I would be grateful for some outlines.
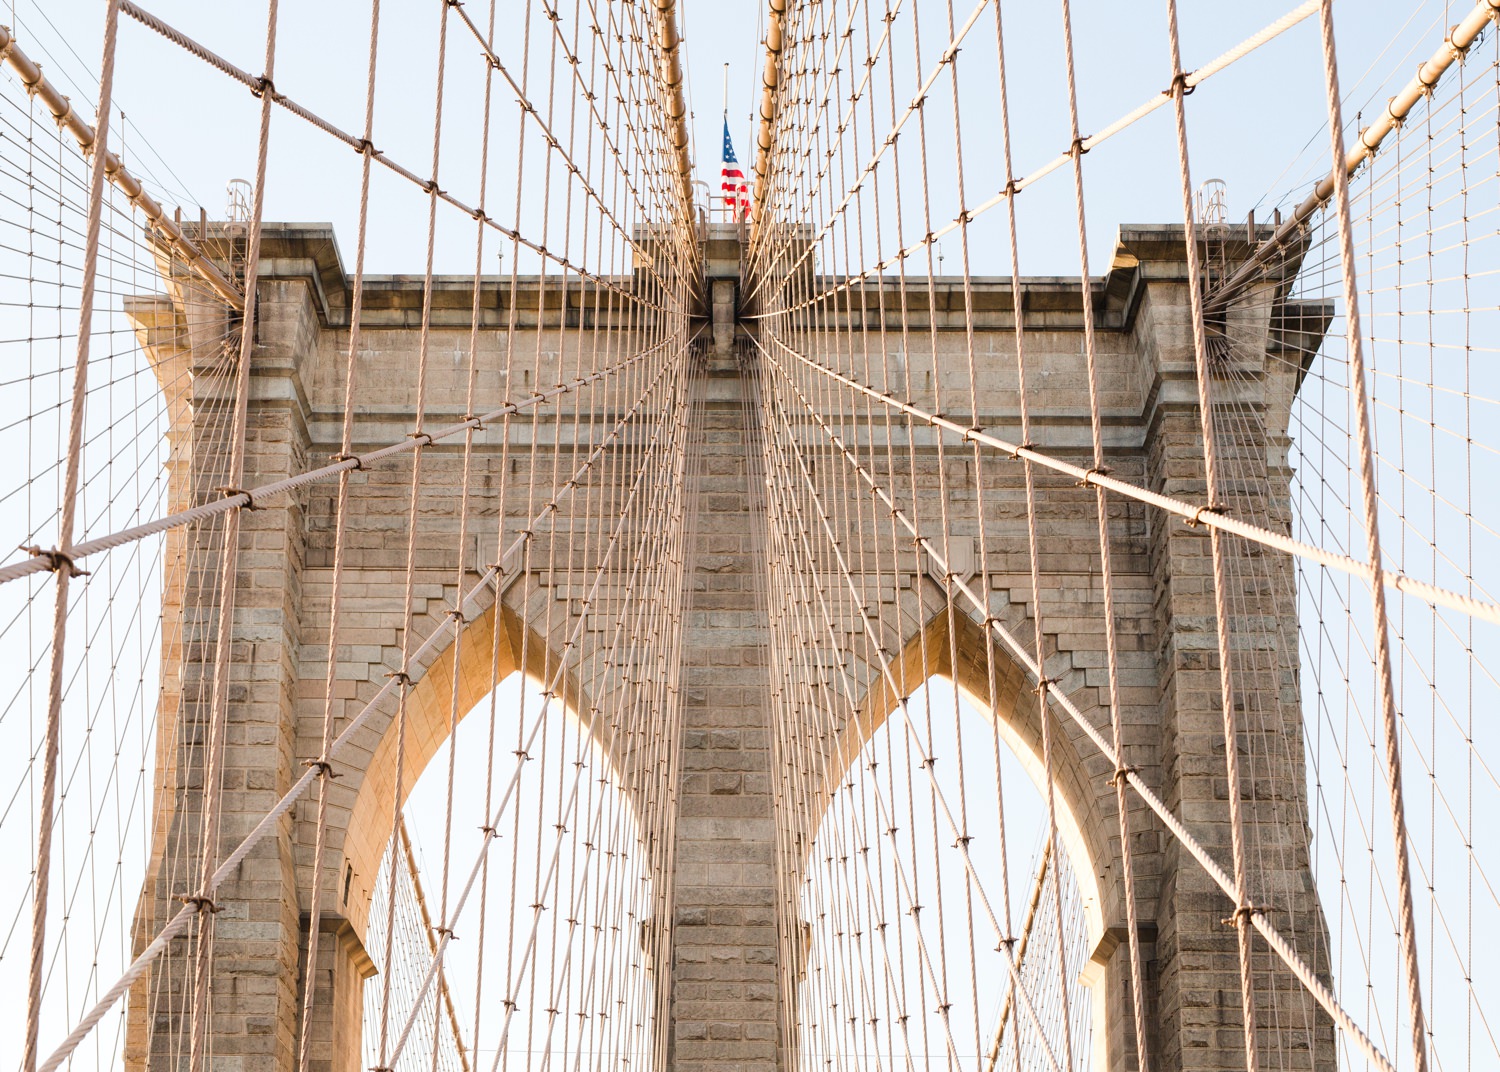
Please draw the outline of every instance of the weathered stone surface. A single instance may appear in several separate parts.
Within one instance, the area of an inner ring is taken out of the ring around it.
[[[796,1017],[777,971],[794,948],[796,868],[779,855],[773,790],[794,772],[774,768],[768,623],[759,597],[768,559],[748,350],[734,345],[734,250],[718,249],[712,295],[713,348],[694,375],[702,431],[687,462],[698,510],[688,521],[689,566],[678,689],[683,726],[677,784],[638,786],[676,838],[669,970],[658,978],[664,1050],[671,1069],[791,1070]],[[1211,566],[1205,534],[1127,500],[1110,501],[1122,725],[1127,759],[1221,861],[1230,851]],[[320,751],[333,549],[334,486],[316,485],[244,517],[235,613],[235,665],[223,787],[225,847],[236,843]],[[1003,456],[976,466],[919,426],[893,459],[894,478],[920,490],[930,526],[943,496],[954,509],[950,561],[985,560],[992,613],[1023,637],[1039,607],[1046,632],[1046,670],[1097,723],[1109,721],[1094,493],[1038,469],[1042,592],[1032,591],[1021,470]],[[1096,309],[1106,452],[1116,476],[1195,502],[1203,499],[1202,461],[1180,228],[1125,229],[1119,263],[1088,290]],[[282,225],[267,229],[245,475],[250,487],[324,462],[339,449],[348,289],[328,228]],[[1142,806],[1132,805],[1132,838],[1154,1066],[1203,1071],[1244,1067],[1231,904]],[[220,892],[214,1010],[215,1066],[243,1072],[287,1072],[294,1067],[314,830],[311,803],[303,801]],[[330,848],[321,874],[326,906],[313,999],[315,1069],[358,1069],[363,939],[376,866],[390,833],[395,760],[388,715],[360,732],[330,793]],[[219,582],[193,556],[214,547],[212,530],[167,537],[157,837],[136,931],[143,944],[192,887],[171,852],[197,826],[208,642]],[[1328,971],[1322,918],[1310,881],[1295,650],[1248,662],[1241,676],[1240,747],[1254,756],[1244,787],[1249,837],[1265,861],[1253,892],[1319,971]],[[451,607],[461,566],[469,584],[495,553],[497,520],[524,525],[525,486],[553,487],[552,455],[574,456],[573,424],[552,413],[513,420],[505,459],[498,425],[475,433],[469,546],[457,552],[461,454],[442,444],[425,451],[415,623],[425,634]],[[581,609],[588,582],[568,541],[538,536],[533,583],[518,587],[425,667],[411,697],[406,786],[444,743],[453,680],[465,711],[490,690],[490,650],[501,651],[501,670],[548,671]],[[399,665],[410,459],[353,474],[334,702],[336,713],[357,711]],[[1056,724],[1057,772],[1074,866],[1092,892],[1101,1069],[1134,1069],[1113,772],[1074,725]],[[940,279],[933,294],[872,281],[821,324],[874,353],[874,378],[909,377],[915,405],[968,397],[964,288]],[[985,632],[966,610],[950,620],[942,584],[908,547],[892,560],[884,539],[848,549],[866,580],[861,596],[906,687],[941,672],[981,695],[988,691]],[[1053,279],[1024,283],[1034,440],[1043,450],[1086,465],[1090,443],[1079,282]],[[1296,376],[1283,360],[1256,361],[1278,293],[1235,323],[1246,364],[1222,384],[1241,417],[1229,506],[1255,500],[1287,523],[1286,415]],[[398,441],[412,429],[420,279],[371,279],[357,373],[363,387],[354,440],[361,449]],[[529,357],[507,383],[504,292],[497,286],[483,300],[478,411],[575,375],[583,307],[522,305],[518,341]],[[1019,434],[1010,282],[980,278],[969,289],[978,413],[951,414],[1012,439]],[[1332,1028],[1297,985],[1256,944],[1261,1032],[1284,1068],[1332,1068]],[[808,658],[868,689],[842,743],[798,773],[804,791],[824,795],[828,755],[852,755],[893,704],[862,626],[843,620],[845,645],[809,641]],[[161,378],[181,377],[222,329],[203,297],[184,285],[132,307]],[[182,945],[131,993],[127,1055],[132,1068],[174,1068],[186,980]],[[172,506],[179,509],[212,493],[224,401],[205,396],[172,410]],[[1246,636],[1267,637],[1295,614],[1292,577],[1240,569],[1234,600]],[[1039,750],[1041,730],[1031,684],[1003,653],[997,660],[998,708],[1019,748]],[[432,352],[467,347],[470,281],[439,279]],[[426,418],[447,424],[465,413],[467,381],[459,362],[434,362]],[[851,537],[874,515],[869,496],[851,482],[830,508]],[[886,423],[859,415],[853,441],[884,449]],[[611,346],[629,352],[633,328],[614,324]],[[903,302],[913,353],[898,344]],[[606,594],[595,615],[620,613]]]

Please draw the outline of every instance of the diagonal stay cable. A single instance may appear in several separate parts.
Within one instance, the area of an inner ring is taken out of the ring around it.
[[[569,152],[556,137],[547,121],[528,97],[523,86],[516,80],[461,4],[454,4],[453,9],[483,51],[486,63],[502,77],[516,95],[516,102],[521,112],[535,121],[547,145],[556,152],[569,172],[582,178],[583,173]],[[603,217],[624,240],[630,249],[640,255],[638,263],[665,287],[666,283],[659,273],[655,260],[618,220],[614,212],[590,183],[585,180],[583,186],[586,196],[597,205]],[[593,92],[584,85],[582,94],[601,133],[606,150],[618,160],[621,156],[621,151],[609,131],[608,123],[599,112]],[[648,215],[647,208],[628,171],[622,169],[618,176],[630,192],[635,208]],[[580,62],[564,42],[563,47],[576,81],[581,81]],[[559,20],[549,18],[555,35],[562,32]]]
[[[1045,678],[1040,664],[1000,620],[989,614],[985,603],[969,583],[952,576],[948,563],[934,542],[916,526],[869,470],[854,457],[844,439],[832,430],[769,350],[761,349],[767,361],[786,382],[835,449],[910,536],[914,546],[924,554],[982,617],[1020,666],[1035,681],[1044,682],[1048,694],[1090,740],[1114,769],[1119,769],[1143,802],[1156,814],[1179,843],[1197,860],[1214,883],[1232,900],[1235,896],[1235,881],[1137,772],[1123,768],[1115,751],[1100,730],[1080,710],[1057,682]],[[1382,1072],[1397,1072],[1393,1063],[1385,1056],[1341,1004],[1333,992],[1270,921],[1261,907],[1249,906],[1247,914],[1263,938],[1319,1004],[1354,1041],[1370,1062]]]
[[[1366,580],[1373,580],[1376,571],[1368,563],[1309,544],[1258,525],[1241,521],[1208,506],[1198,506],[1139,486],[1104,473],[1056,458],[1023,444],[1014,443],[931,412],[877,390],[804,356],[772,335],[772,341],[790,357],[813,370],[891,408],[941,430],[960,436],[963,440],[1000,450],[1016,459],[1024,459],[1074,478],[1080,486],[1105,489],[1179,516],[1189,524],[1219,530]],[[1382,569],[1379,573],[1387,585],[1437,606],[1450,608],[1479,619],[1500,624],[1500,606],[1424,582],[1394,570]],[[0,581],[10,579],[0,571]]]
[[[583,600],[579,616],[563,646],[563,655],[543,692],[543,702],[537,714],[531,737],[538,732],[554,700],[560,695],[564,675],[568,668],[566,654],[579,647],[581,637],[591,619],[590,611],[609,572],[609,565],[631,519],[630,508],[652,470],[648,467],[660,454],[662,429],[658,427],[642,459],[634,481],[619,512],[619,518],[602,553],[589,590]],[[520,751],[515,775],[504,791],[497,809],[483,829],[483,839],[472,868],[447,920],[445,930],[431,957],[429,965],[412,1003],[412,1008],[387,1059],[392,1068],[399,1058],[428,990],[441,967],[452,933],[452,926],[461,916],[480,873],[484,860],[497,836],[495,832],[518,782],[530,745],[530,740]],[[617,644],[623,632],[623,621],[629,601],[623,601],[615,623],[612,644]],[[638,560],[632,568],[630,584],[634,584],[639,568]],[[652,491],[658,498],[666,489],[659,486]],[[574,778],[581,777],[585,768],[579,766]],[[675,424],[667,424],[669,432],[678,430]],[[561,836],[559,832],[557,845],[560,851]]]
[[[308,485],[331,479],[343,472],[364,469],[385,460],[472,430],[481,430],[485,423],[512,415],[599,382],[639,364],[667,344],[669,339],[655,345],[613,365],[572,381],[536,393],[518,402],[508,402],[495,409],[415,437],[408,437],[389,445],[181,511],[156,520],[73,545],[69,555],[75,560],[240,508],[257,506]],[[34,557],[0,569],[0,585],[48,569],[46,559]]]
[[[850,601],[873,652],[878,656],[880,674],[892,694],[903,698],[896,704],[907,733],[923,757],[931,757],[933,751],[912,720],[901,688],[890,665],[890,658],[881,644],[833,529],[825,507],[809,472],[790,421],[778,399],[776,407],[782,430],[789,443],[790,455],[797,465],[797,473],[805,487],[842,578],[849,590]],[[955,838],[960,860],[978,892],[981,905],[995,933],[1013,984],[1018,987],[1023,1006],[1037,1031],[1050,1067],[1057,1072],[1059,1067],[1025,984],[1022,980],[1007,935],[1001,926],[968,851],[967,844],[947,802],[946,796],[930,763],[923,763],[923,769],[933,791],[935,801]],[[919,948],[935,987],[940,987],[919,932]],[[793,389],[806,406],[806,399],[793,383]],[[780,365],[776,369],[787,383],[791,384]],[[821,588],[818,602],[823,603]],[[877,803],[881,800],[877,789]]]
[[[36,858],[22,1066],[23,1072],[35,1071],[42,997],[52,851],[52,834],[61,738],[66,628],[69,620],[69,586],[76,572],[70,555],[83,459],[84,421],[101,232],[109,119],[118,27],[118,4],[113,0],[106,9],[102,66],[97,111],[100,126],[94,148],[90,179],[84,259],[80,284],[79,317],[68,427],[66,463],[58,530],[59,548],[50,556],[36,556],[55,573],[53,624],[52,628]]]
[[[795,273],[843,214],[868,180],[876,174],[885,151],[896,145],[904,125],[923,108],[928,95],[939,78],[957,55],[963,41],[989,4],[991,0],[979,0],[964,23],[953,35],[936,63],[930,70],[901,114],[895,121],[876,151],[857,175],[840,202],[830,213],[819,231],[810,239],[804,253],[788,268],[788,274]],[[826,172],[820,170],[811,180],[816,185]],[[850,112],[854,108],[857,95],[852,95],[849,102]],[[816,135],[821,127],[821,120],[808,135]],[[873,71],[873,67],[866,66],[866,79]],[[893,20],[886,20],[887,36]],[[753,298],[758,291],[756,286],[747,298]],[[848,119],[837,129],[841,134]]]
[[[117,155],[102,144],[105,175],[146,217],[189,268],[236,310],[243,309],[244,296],[203,253],[124,165]],[[73,135],[81,150],[91,154],[97,133],[73,110],[69,101],[42,73],[41,65],[33,61],[16,45],[14,36],[7,27],[0,26],[0,59],[14,68],[29,93],[39,96],[53,114],[55,121]]]
[[[507,560],[513,559],[528,541],[530,532],[558,511],[558,507],[642,409],[672,365],[665,363],[614,427],[523,531],[457,602],[460,613],[475,604],[485,589],[505,573]],[[194,905],[184,905],[132,962],[116,983],[107,991],[54,1052],[39,1067],[38,1072],[54,1072],[68,1058],[93,1028],[174,939],[185,931],[198,910]],[[269,834],[319,776],[316,768],[309,767],[219,866],[202,892],[209,897],[234,871],[256,845]],[[328,751],[327,759],[336,758],[397,686],[397,678],[389,678],[352,719]],[[438,625],[413,653],[411,661],[417,665],[436,651],[442,640],[452,635],[452,629],[446,621]]]
[[[864,96],[872,81],[879,58],[891,40],[892,29],[903,0],[895,0],[882,20],[882,32],[863,65],[864,70],[858,83],[851,88],[847,96],[849,107],[841,113],[835,132],[841,139],[854,119],[858,103]],[[849,4],[848,16],[844,29],[839,35],[839,45],[832,59],[832,65],[837,69],[846,46],[851,40],[855,16],[860,6],[858,2]],[[809,138],[817,136],[823,129],[823,115],[827,114],[835,83],[830,79],[818,109],[819,120],[809,133]],[[830,153],[811,180],[817,186],[829,172],[834,154]],[[743,300],[748,304],[759,292],[763,278],[748,292]],[[752,262],[747,274],[753,277],[760,275]],[[757,188],[757,204],[766,196]],[[758,175],[759,182],[764,183],[765,179]]]
[[[876,642],[867,607],[859,597],[847,564],[830,529],[829,519],[820,497],[812,484],[800,451],[793,442],[790,449],[796,460],[810,499],[817,510],[819,521],[837,559],[841,574],[850,589],[853,608],[859,615],[863,629],[880,655],[882,676],[888,687],[896,690],[887,655]],[[980,895],[991,922],[1001,939],[996,950],[1005,953],[1012,987],[1019,985],[1022,1005],[1028,1015],[1053,1072],[1060,1069],[1029,994],[1019,976],[1019,962],[1011,955],[1008,937],[1003,934],[982,889]],[[801,510],[783,487],[781,497],[789,499],[779,507],[795,517],[795,527],[805,559],[806,572],[815,576],[813,586],[824,627],[836,644],[826,594],[810,564],[814,557],[807,536],[807,526]],[[923,935],[919,924],[915,924],[914,936],[923,970],[936,991],[941,994],[944,989],[933,966],[927,940]],[[899,887],[898,894],[914,907],[918,900],[907,872],[911,869],[902,865],[897,848],[891,862]],[[875,783],[873,790],[875,813],[880,826],[890,834],[897,828],[879,786]],[[838,676],[844,700],[852,712],[857,708],[848,665],[841,665]],[[930,755],[911,722],[904,699],[898,704],[908,734],[915,742],[920,755]],[[948,1024],[943,1021],[944,1035],[950,1056],[958,1057]],[[780,447],[773,448],[768,438],[766,450],[776,454],[782,470],[789,468],[779,456],[786,452]],[[783,428],[792,435],[787,417],[777,406]],[[965,859],[965,867],[974,877],[965,849],[959,848]],[[882,934],[882,954],[887,962],[887,977],[891,972]],[[867,890],[871,883],[867,864],[864,877]],[[936,791],[930,766],[923,765]],[[804,593],[800,600],[810,606],[813,601]],[[936,796],[940,801],[943,795],[937,790]],[[941,801],[946,813],[947,801]],[[951,813],[947,813],[952,828]]]
[[[1053,838],[1049,836],[1043,845],[1017,944],[1016,956],[1018,964],[1024,967],[1029,946],[1048,871],[1054,844]],[[1013,1016],[1012,1005],[1014,998],[1012,990],[1008,989],[1003,998],[993,1041],[986,1055],[984,1072],[994,1072],[1000,1056],[1007,1025]]]
[[[1485,27],[1500,18],[1500,0],[1479,0],[1466,17],[1447,32],[1443,42],[1396,95],[1391,97],[1376,120],[1359,131],[1356,146],[1343,155],[1342,172],[1345,181],[1375,156],[1387,136],[1394,130],[1398,130],[1419,102],[1431,98],[1433,91],[1454,62],[1462,63],[1469,51],[1479,41]],[[1269,238],[1262,242],[1234,273],[1205,297],[1205,310],[1219,310],[1251,281],[1292,241],[1305,230],[1311,217],[1333,199],[1340,185],[1337,165],[1291,213]]]
[[[253,76],[162,20],[128,0],[121,0],[120,11],[246,87],[256,96],[269,92],[274,102],[363,155],[367,154],[385,167],[437,198],[559,266],[563,270],[631,298],[635,298],[634,292],[607,278],[593,273],[497,221],[481,209],[472,207],[384,154],[365,139],[355,137],[278,91],[268,79]],[[549,135],[547,141],[556,148],[556,143]]]
[[[886,270],[934,245],[943,237],[977,218],[1066,164],[1073,158],[1075,147],[1071,146],[1026,176],[1014,180],[990,198],[861,272],[847,276],[836,285],[777,312],[785,313],[816,304],[868,280],[882,275]],[[1318,11],[1318,0],[1306,0],[1302,4],[1215,59],[1185,75],[1185,86],[1191,90]],[[1154,95],[1131,111],[1094,134],[1080,139],[1076,151],[1086,152],[1172,101],[1170,88]],[[798,263],[810,255],[813,242]]]

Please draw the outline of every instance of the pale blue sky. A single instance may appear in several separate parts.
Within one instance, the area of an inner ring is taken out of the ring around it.
[[[1230,217],[1288,200],[1326,171],[1325,111],[1315,18],[1309,20],[1198,89],[1190,100],[1189,118],[1195,180],[1218,176],[1228,182]],[[126,157],[158,184],[169,202],[221,212],[226,180],[254,173],[256,102],[247,91],[131,20],[122,20],[116,102],[127,115]],[[725,66],[728,62],[731,132],[742,163],[753,159],[749,137],[761,79],[761,5],[753,0],[684,0],[680,8],[698,177],[716,184]],[[1168,81],[1163,4],[1074,3],[1082,130],[1096,130],[1161,90]],[[276,86],[356,135],[361,126],[369,6],[362,0],[283,3]],[[1170,109],[1164,109],[1085,157],[1091,249],[1096,270],[1106,267],[1118,223],[1180,220]],[[430,156],[438,5],[416,0],[385,0],[375,144],[422,174]],[[1388,74],[1403,80],[1468,3],[1383,1],[1338,5],[1339,41],[1350,121],[1366,101],[1384,101]],[[1025,3],[1005,7],[1017,170],[1024,175],[1067,147],[1060,22],[1055,4]],[[331,220],[347,259],[352,256],[357,160],[354,152],[279,110],[273,121],[267,217],[280,220]],[[22,43],[81,104],[94,94],[102,7],[96,0],[5,0]],[[261,70],[264,32],[263,4],[156,0],[149,9],[252,74]],[[476,193],[478,51],[465,35],[453,36],[443,185],[472,203]],[[1057,227],[1071,228],[1072,193],[1066,170],[1059,170],[1024,195],[1022,269],[1026,274],[1077,274],[1073,244],[1056,240]],[[373,272],[420,272],[426,201],[415,187],[379,176],[369,266]],[[1237,3],[1185,4],[1181,15],[1185,67],[1196,68],[1288,11],[1288,0],[1243,0]],[[975,163],[967,176],[972,199],[982,199],[1003,183],[981,163],[997,137],[987,89],[995,44],[987,16],[959,56],[966,72],[965,139]],[[468,271],[472,256],[467,217],[448,209],[440,215],[439,270]],[[946,14],[941,4],[922,3],[924,53],[944,45]],[[503,154],[496,153],[491,189],[504,187]],[[515,43],[501,34],[500,54],[513,63]],[[1003,265],[979,258],[974,270],[1000,272]],[[955,16],[962,23],[972,4],[956,0]],[[475,1],[467,6],[481,22],[486,5]],[[497,115],[510,106],[504,93],[497,96]]]

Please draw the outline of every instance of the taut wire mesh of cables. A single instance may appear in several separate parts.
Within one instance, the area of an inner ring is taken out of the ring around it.
[[[848,770],[854,746],[827,745],[837,726],[807,725],[813,712],[841,702],[852,725],[872,716],[857,698],[883,677],[895,727],[863,746],[837,833],[817,787],[789,789],[781,824],[787,853],[801,858],[809,831],[837,846],[807,865],[800,919],[814,919],[805,1004],[861,1008],[840,1029],[839,1055],[956,1065],[995,1051],[981,996],[1018,972],[1004,814],[989,790],[967,791],[980,741],[967,748],[960,702],[939,742],[926,677],[953,676],[975,650],[956,623],[975,622],[1020,666],[1043,699],[1033,747],[1048,829],[1057,836],[1077,769],[1056,767],[1059,741],[1094,757],[1089,774],[1116,793],[1115,883],[1128,965],[1119,1045],[1174,1068],[1182,1051],[1149,1052],[1143,946],[1158,939],[1130,872],[1156,830],[1204,866],[1239,934],[1238,965],[1225,978],[1248,1067],[1321,1067],[1333,1059],[1358,1067],[1476,1067],[1499,1056],[1487,1013],[1496,992],[1473,942],[1498,904],[1486,876],[1485,806],[1497,789],[1472,712],[1492,693],[1496,610],[1484,546],[1495,527],[1479,467],[1495,447],[1482,366],[1494,310],[1494,4],[1458,5],[1425,41],[1401,40],[1425,60],[1345,147],[1330,4],[1303,4],[1197,69],[1181,61],[1174,4],[1160,33],[1163,90],[1088,137],[1079,126],[1072,13],[1066,0],[1048,31],[1062,40],[1060,154],[1017,160],[1011,126],[1039,93],[1034,63],[1023,85],[1006,70],[1018,46],[1001,12],[1036,32],[1035,15],[995,4],[771,5],[783,85],[767,77],[748,288],[760,376],[772,527],[810,533],[772,560],[788,639],[853,630],[866,653],[828,666],[788,644],[782,661],[785,746],[799,769]],[[1200,481],[1153,483],[1119,428],[1123,384],[1105,296],[1083,299],[1076,359],[1059,363],[1049,280],[1026,281],[1027,240],[1072,231],[1082,276],[1091,279],[1085,190],[1114,178],[1084,155],[1161,110],[1175,114],[1176,159],[1163,176],[1181,191],[1177,247],[1187,266],[1181,346],[1198,389]],[[1307,19],[1318,29],[1302,54],[1331,101],[1315,190],[1270,218],[1238,225],[1195,216],[1191,92]],[[1215,807],[1211,824],[1134,757],[1147,754],[1130,724],[1139,657],[1122,630],[1141,602],[1120,566],[1182,522],[1208,534],[1210,701],[1222,711]],[[1026,1067],[1070,1067],[1086,1047],[1066,1008],[1033,1024],[1052,1044]],[[1063,660],[1082,613],[1097,615],[1103,657],[1084,689]],[[998,726],[1014,692],[986,653],[967,691]],[[935,894],[964,919],[919,933],[886,922],[903,913],[927,921]],[[899,645],[934,613],[950,619],[912,654]],[[1006,372],[989,328],[998,291],[1011,362]],[[1302,865],[1311,866],[1322,909],[1286,884]],[[929,597],[879,594],[925,573],[936,583]],[[1037,201],[1043,178],[1066,188],[1071,214]],[[1085,577],[1064,556],[1090,540],[1084,517],[1097,524]],[[803,1023],[800,1043],[809,1061],[835,1048]],[[921,842],[874,836],[931,825],[927,866]],[[931,795],[880,783],[891,764]],[[1029,1015],[1019,1000],[1005,1014],[1025,1037]],[[1077,482],[1073,511],[1058,512],[1063,487]]]
[[[488,701],[488,762],[456,798],[449,778],[439,880],[427,880],[432,944],[416,943],[409,845],[395,842],[359,880],[370,957],[364,1046],[387,1068],[462,1057],[463,1067],[587,1039],[592,1053],[652,1059],[660,1044],[658,996],[646,981],[664,970],[672,751],[675,645],[683,572],[684,455],[694,429],[686,409],[697,250],[689,220],[681,95],[660,89],[677,61],[671,11],[612,5],[528,6],[525,19],[437,4],[430,163],[393,159],[378,108],[380,5],[370,12],[364,106],[336,125],[275,85],[278,8],[268,8],[264,74],[255,77],[137,6],[110,1],[101,123],[66,120],[68,101],[6,30],[6,192],[24,211],[6,237],[8,305],[21,311],[18,373],[5,383],[13,468],[5,493],[34,553],[7,572],[12,755],[11,851],[56,862],[50,893],[12,887],[12,922],[6,961],[33,977],[7,1003],[26,1070],[137,1060],[207,1067],[227,1013],[210,988],[227,935],[245,936],[246,921],[224,897],[295,813],[317,834],[297,851],[320,882],[288,903],[308,916],[299,972],[321,980],[342,946],[352,885],[325,840],[344,756],[390,726],[397,754],[382,807],[398,828],[410,783],[435,749],[428,739],[405,740],[411,695],[423,672],[503,595],[527,615],[516,652],[504,623],[491,623],[455,679],[502,678],[501,656],[538,682],[510,708]],[[284,248],[263,225],[266,165],[285,122],[299,122],[357,152],[359,222],[339,376],[346,404],[332,422],[335,457],[298,458],[280,480],[248,479],[250,359],[262,251]],[[222,224],[166,212],[134,175],[118,134],[104,154],[110,69],[145,42],[119,26],[130,19],[160,36],[256,94],[258,171],[248,218]],[[322,734],[295,742],[295,770],[246,770],[244,731],[229,720],[269,654],[230,642],[236,614],[261,615],[251,581],[270,508],[300,509],[322,494],[334,519],[318,547],[332,571],[320,592],[329,631],[302,655],[331,686],[318,704]],[[384,386],[360,331],[373,212],[397,211],[427,233],[412,423],[370,443],[353,418]],[[344,581],[350,514],[372,479],[400,503],[390,608],[394,642],[348,687],[367,604]],[[454,998],[445,956],[455,931],[475,920],[499,934],[486,958],[464,961],[466,996],[509,1010],[494,1019]],[[434,256],[465,248],[472,302],[462,331],[435,304]],[[530,637],[550,635],[557,604],[545,579],[561,569],[584,581],[561,656],[525,649]],[[296,1029],[295,1063],[308,1068],[328,1002],[357,1001],[309,985]],[[45,628],[53,577],[72,579],[67,634]],[[521,834],[540,800],[554,810],[544,836]],[[444,137],[466,141],[465,168],[445,169]],[[456,761],[457,689],[445,723],[450,771]],[[60,505],[77,498],[78,524],[59,528]],[[445,108],[445,81],[469,94]],[[88,534],[106,560],[86,567]],[[393,197],[380,173],[410,184]],[[621,674],[629,659],[656,672]]]
[[[0,988],[21,1068],[212,1067],[227,1034],[290,1033],[280,1068],[330,1061],[337,1010],[359,1008],[358,1059],[375,1069],[658,1068],[745,1044],[787,1069],[1179,1067],[1191,1038],[1249,1068],[1481,1069],[1500,1061],[1500,975],[1484,954],[1485,922],[1500,913],[1498,732],[1481,717],[1500,697],[1500,501],[1487,477],[1500,450],[1500,299],[1500,0],[1455,3],[1400,36],[1416,60],[1369,93],[1371,123],[1342,91],[1336,28],[1358,12],[1318,0],[1280,10],[1227,52],[1192,56],[1168,0],[1154,42],[1158,90],[1089,134],[1083,0],[769,0],[752,217],[743,231],[730,347],[710,343],[718,301],[693,186],[682,48],[675,0],[371,0],[343,30],[345,101],[277,60],[299,13],[266,4],[263,46],[207,42],[131,0],[107,0],[92,122],[32,56],[20,26],[0,29],[0,445],[0,503],[18,549],[0,564],[1,848],[31,868],[5,891]],[[746,1038],[732,1022],[676,1023],[676,979],[705,979],[675,956],[677,819],[685,759],[683,651],[697,582],[726,445],[753,473],[740,525],[755,548],[775,877],[774,950],[755,952],[776,1002],[775,1038]],[[1321,126],[1308,179],[1269,217],[1233,224],[1198,210],[1204,135],[1194,91],[1268,66],[1273,44],[1314,77]],[[229,221],[179,209],[112,99],[116,67],[171,54],[207,83],[247,97],[251,203]],[[1158,134],[1172,224],[1123,232],[1114,264],[1091,263],[1089,196],[1117,178],[1091,151]],[[347,262],[329,237],[266,220],[287,138],[341,152],[340,188],[358,223]],[[325,408],[265,388],[296,343],[262,329],[295,303],[285,265],[305,261]],[[249,943],[290,932],[296,950],[272,982],[294,1023],[254,1023],[218,985]],[[420,277],[378,276],[372,250],[398,229],[424,252]],[[742,443],[704,421],[729,370],[744,389]],[[393,10],[421,21],[426,64],[392,63]],[[1059,59],[1046,108],[1026,71],[1041,34]],[[1073,281],[1028,275],[1043,237],[1072,260]],[[1221,935],[1202,950],[1181,948],[1189,923]],[[1160,651],[1140,641],[1165,619],[1175,634]],[[300,421],[317,449],[282,451]],[[370,792],[339,784],[357,762]]]

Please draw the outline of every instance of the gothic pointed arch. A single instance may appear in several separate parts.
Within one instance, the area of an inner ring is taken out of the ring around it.
[[[951,681],[973,708],[989,717],[1003,741],[1020,761],[1039,793],[1045,791],[1046,780],[1039,704],[1034,684],[1021,667],[981,625],[956,608],[940,610],[909,636],[895,657],[889,661],[890,676],[877,672],[838,741],[819,815],[863,748],[894,713],[931,676]],[[1115,918],[1123,915],[1123,893],[1116,887],[1118,822],[1113,793],[1105,784],[1109,766],[1078,729],[1053,714],[1052,728],[1053,759],[1059,835],[1077,874],[1089,922],[1091,944],[1098,944]]]
[[[588,715],[594,709],[572,673],[558,674],[559,657],[551,644],[525,621],[521,614],[503,599],[495,599],[426,665],[415,674],[406,702],[406,729],[401,767],[403,803],[449,736],[451,718],[465,719],[497,686],[513,674],[522,673],[543,686],[557,679],[555,699],[587,729],[613,764],[615,758],[605,739],[607,728],[595,725]],[[392,714],[375,738],[350,806],[344,849],[345,867],[361,880],[343,908],[357,934],[363,935],[374,877],[395,829],[393,812],[398,748],[397,718],[391,701]]]

